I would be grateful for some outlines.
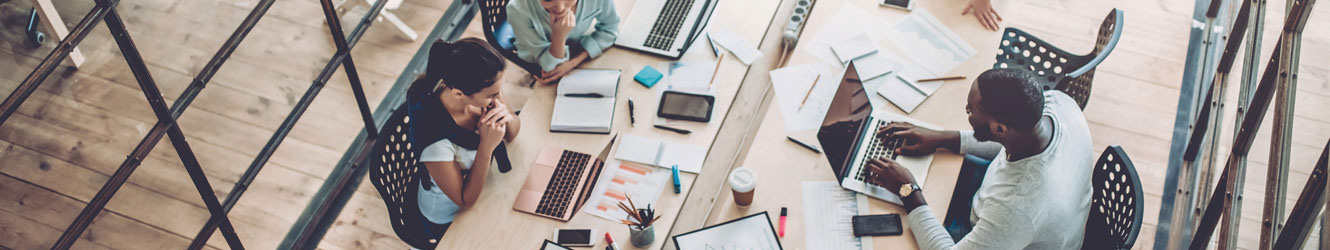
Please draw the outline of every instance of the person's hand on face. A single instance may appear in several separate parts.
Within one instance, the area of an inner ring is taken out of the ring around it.
[[[868,178],[873,183],[890,191],[899,195],[899,187],[905,184],[913,184],[917,183],[908,169],[898,164],[892,160],[884,157],[884,158],[875,159],[869,162],[866,166],[872,176]]]
[[[931,154],[944,144],[943,139],[943,132],[916,126],[912,124],[904,122],[892,122],[886,126],[880,127],[877,132],[878,136],[887,139],[899,138],[904,139],[904,143],[897,148],[897,152],[909,156],[914,156]]]
[[[550,39],[560,39],[558,40],[566,39],[568,34],[576,25],[576,16],[572,8],[568,8],[557,15],[551,13],[550,18],[551,16],[550,24],[553,35]]]
[[[485,115],[485,117],[496,116],[493,118],[496,123],[506,125],[514,118],[512,114],[509,110],[507,106],[503,102],[496,100],[491,105],[491,106]]]
[[[975,17],[984,28],[989,30],[996,31],[1000,28],[999,22],[1003,21],[1002,17],[993,8],[990,0],[970,0],[964,8],[962,15],[970,14],[973,13]]]
[[[480,147],[493,150],[505,135],[507,123],[506,120],[500,122],[500,119],[504,119],[505,116],[499,115],[499,111],[506,112],[506,110],[497,110],[497,108],[488,110],[486,113],[477,124],[479,130],[480,140]]]

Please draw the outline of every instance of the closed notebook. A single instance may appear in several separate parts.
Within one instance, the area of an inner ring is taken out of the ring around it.
[[[561,81],[557,89],[550,124],[550,132],[567,132],[608,134],[612,126],[615,112],[617,89],[620,74],[620,70],[614,69],[575,69],[567,74]]]

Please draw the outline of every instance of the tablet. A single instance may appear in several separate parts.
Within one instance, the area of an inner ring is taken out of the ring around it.
[[[715,97],[710,95],[699,94],[669,90],[666,90],[662,96],[657,115],[664,118],[704,122],[709,122],[711,118]]]

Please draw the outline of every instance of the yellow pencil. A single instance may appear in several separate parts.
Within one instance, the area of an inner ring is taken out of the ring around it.
[[[811,96],[811,93],[814,89],[818,83],[820,79],[820,74],[818,74],[813,83],[808,90],[799,107],[800,110],[806,103],[807,99]]]
[[[724,59],[726,54],[721,54],[716,64],[715,71],[714,69],[713,75],[710,80],[708,87],[709,90],[713,84],[714,86],[714,81],[719,71],[719,68]]]

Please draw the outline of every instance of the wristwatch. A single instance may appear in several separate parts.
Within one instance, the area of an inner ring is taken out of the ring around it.
[[[911,183],[907,183],[902,185],[899,190],[900,197],[903,198],[909,197],[917,191],[922,190],[920,189],[922,188],[915,184]]]

